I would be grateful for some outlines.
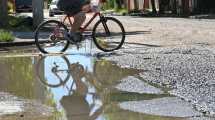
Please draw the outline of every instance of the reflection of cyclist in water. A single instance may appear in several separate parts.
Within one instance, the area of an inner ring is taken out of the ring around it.
[[[77,63],[75,63],[70,65],[71,73],[72,76],[76,86],[75,90],[74,90],[72,95],[68,96],[64,96],[61,100],[61,104],[65,110],[67,115],[67,119],[70,120],[95,120],[99,115],[101,111],[101,108],[100,108],[96,110],[94,108],[96,107],[92,106],[96,103],[90,103],[89,100],[90,96],[93,97],[92,94],[89,93],[89,87],[84,79],[81,78],[84,78],[85,72],[84,68],[81,64]]]
[[[91,73],[84,69],[83,65],[76,63],[70,64],[70,63],[69,59],[65,56],[50,56],[48,57],[43,57],[38,61],[36,69],[36,73],[40,81],[45,85],[51,88],[53,88],[52,91],[54,95],[56,100],[59,101],[61,105],[65,110],[67,117],[68,120],[95,120],[100,114],[101,116],[103,106],[102,102],[98,94],[97,93],[97,89],[95,86],[94,82],[90,81],[93,79],[88,76],[91,76]],[[57,91],[61,90],[60,91],[62,92],[55,92]],[[69,94],[66,93],[68,90]]]

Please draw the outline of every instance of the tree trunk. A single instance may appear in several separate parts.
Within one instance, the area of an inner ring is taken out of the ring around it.
[[[165,9],[164,10],[164,5],[162,1],[163,0],[159,0],[159,13],[162,14],[164,13]]]
[[[114,0],[114,9],[117,10],[118,10],[118,7],[117,0]]]
[[[195,12],[199,14],[199,12],[200,14],[202,9],[201,2],[203,1],[199,0],[195,2],[197,2],[197,5],[195,9]]]
[[[187,16],[188,15],[190,14],[189,7],[189,1],[185,0],[182,0],[183,14]]]
[[[122,0],[117,0],[118,8],[121,9],[122,9],[122,2],[123,4]]]
[[[155,0],[151,0],[152,9],[152,13],[155,14],[157,14],[156,5],[155,4]]]
[[[138,10],[139,5],[138,2],[139,4],[138,0],[134,0],[134,9],[137,10]]]
[[[0,0],[0,9],[1,7],[0,14],[0,27],[4,27],[8,25],[8,11],[7,4],[7,0]]]
[[[172,12],[173,14],[177,14],[177,1],[175,0],[173,0],[172,5]]]
[[[43,9],[44,5],[44,1],[42,0],[32,0],[32,3],[33,7],[32,5],[33,9],[33,23],[35,29],[41,22],[42,22],[44,18]]]

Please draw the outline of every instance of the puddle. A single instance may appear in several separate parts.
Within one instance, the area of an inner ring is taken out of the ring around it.
[[[40,52],[36,47],[35,45],[29,45],[25,46],[21,46],[5,47],[1,47],[0,50],[0,56],[13,56],[18,54],[19,55],[31,56],[33,55],[34,56],[40,54]],[[70,44],[68,49],[63,53],[68,54],[72,54],[70,53],[74,54],[79,53],[77,54],[84,53],[92,53],[98,51],[98,50],[91,39],[87,37],[86,37],[87,39],[83,41],[82,42],[78,47],[75,45]],[[54,52],[58,51],[58,49],[61,49],[61,46],[56,46],[58,47],[51,47],[47,48],[49,52],[55,53]]]
[[[159,114],[151,115],[147,113],[126,109],[125,109],[119,105],[128,102],[163,98],[164,97],[168,97],[168,95],[163,95],[161,90],[154,87],[143,84],[146,88],[141,89],[140,85],[134,92],[130,87],[126,92],[124,86],[130,82],[120,84],[121,81],[126,78],[138,75],[139,71],[133,69],[121,68],[114,64],[108,61],[98,59],[89,54],[83,49],[78,52],[73,49],[69,49],[68,52],[75,54],[62,56],[58,55],[46,56],[42,56],[34,55],[36,56],[2,57],[0,59],[0,92],[13,96],[18,98],[19,104],[15,104],[17,100],[4,98],[6,96],[0,96],[0,105],[4,104],[8,106],[6,103],[11,100],[14,104],[10,104],[11,110],[4,109],[4,106],[0,106],[0,119],[17,119],[21,117],[28,119],[32,114],[35,120],[72,120],[70,119],[79,120],[140,120],[144,119],[151,120],[183,120],[186,118],[170,117],[166,117]],[[123,91],[115,90],[117,85],[123,88]],[[27,103],[28,108],[24,110],[23,106]],[[42,108],[44,108],[52,108],[49,112]],[[132,83],[131,86],[136,87]],[[139,93],[135,91],[140,91]],[[158,93],[160,94],[153,94]]]

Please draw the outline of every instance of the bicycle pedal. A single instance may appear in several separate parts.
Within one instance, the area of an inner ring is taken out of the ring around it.
[[[81,48],[81,44],[80,43],[76,43],[76,46],[78,50]]]

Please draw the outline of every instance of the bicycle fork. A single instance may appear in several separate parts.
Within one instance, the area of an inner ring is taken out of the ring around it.
[[[110,36],[110,31],[106,23],[107,21],[107,19],[103,16],[100,15],[100,18],[102,22],[104,28],[107,35]]]

